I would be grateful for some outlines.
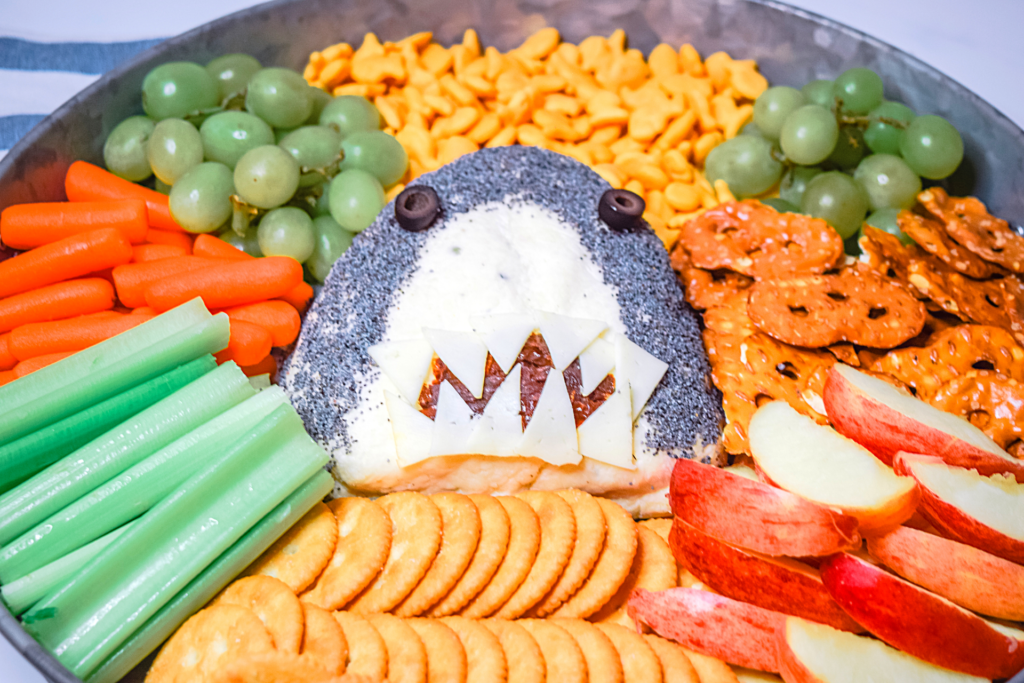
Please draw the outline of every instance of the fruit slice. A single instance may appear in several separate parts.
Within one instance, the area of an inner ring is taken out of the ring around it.
[[[702,582],[722,595],[767,609],[827,624],[836,628],[853,632],[863,632],[863,628],[849,617],[828,593],[817,570],[810,566],[788,558],[772,558],[733,547],[694,528],[680,518],[676,518],[669,539],[672,550],[677,560]]]
[[[918,482],[921,493],[921,512],[943,535],[1018,564],[1024,564],[1024,485],[1018,483],[1009,475],[982,476],[971,470],[947,466],[939,458],[901,453],[895,459],[896,471],[913,477]]]
[[[759,471],[773,483],[783,489],[819,504],[836,508],[858,519],[862,533],[886,531],[899,525],[913,514],[919,496],[914,480],[897,476],[866,449],[827,426],[819,425],[809,418],[800,414],[785,402],[775,401],[760,407],[749,421],[749,438],[751,452]]]
[[[945,599],[907,582],[877,566],[843,552],[828,558],[821,567],[821,577],[825,586],[841,607],[873,634],[894,647],[925,661],[947,669],[988,678],[1008,678],[1024,666],[1024,649],[1016,639],[992,627],[988,622]]]
[[[874,639],[855,635],[790,616],[779,632],[779,654],[782,677],[788,683],[862,683],[867,680],[873,683],[982,683],[985,679],[946,670],[924,662]]]
[[[627,613],[636,621],[647,625],[660,635],[677,642],[687,648],[737,665],[762,671],[777,672],[779,668],[776,633],[785,623],[786,615],[704,591],[690,588],[676,588],[654,592],[639,589],[634,591],[627,604]]]
[[[1020,483],[1024,483],[1024,462],[1009,455],[979,429],[966,420],[938,409],[900,390],[888,383],[841,364],[836,364],[829,370],[824,390],[824,400],[828,416],[836,430],[861,444],[890,466],[897,451],[928,453],[939,457],[950,465],[976,469],[983,474],[1012,473]]]
[[[791,493],[727,470],[682,458],[675,461],[671,482],[671,507],[676,516],[705,533],[732,545],[773,556],[805,557],[822,556],[859,547],[861,542],[856,519],[835,510],[813,503]]]
[[[868,540],[868,551],[878,560],[904,578],[942,596],[963,607],[986,615],[1009,620],[1024,621],[1024,566],[1002,559],[971,546],[907,527],[899,527],[886,535]]]

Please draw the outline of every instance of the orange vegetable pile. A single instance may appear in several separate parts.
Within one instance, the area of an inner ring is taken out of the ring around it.
[[[212,312],[225,311],[231,320],[230,345],[216,355],[219,362],[233,360],[250,375],[275,374],[277,367],[270,349],[289,345],[298,337],[300,316],[313,294],[299,263],[287,257],[254,258],[213,236],[187,234],[170,216],[167,196],[120,178],[92,164],[80,161],[71,164],[64,181],[69,202],[34,203],[11,206],[0,213],[0,241],[9,248],[25,251],[0,263],[0,386],[138,325],[154,316],[198,296]]]

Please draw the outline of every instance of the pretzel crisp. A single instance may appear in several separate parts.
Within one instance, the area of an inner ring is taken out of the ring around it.
[[[709,270],[728,269],[758,280],[824,272],[834,268],[844,257],[842,238],[824,221],[799,214],[781,213],[754,200],[745,200],[740,202],[726,202],[686,223],[681,229],[680,240],[689,250],[694,266]]]
[[[1024,381],[1024,350],[1006,330],[996,327],[977,325],[961,325],[938,332],[925,347],[910,347],[891,351],[872,363],[871,370],[892,376],[914,389],[918,397],[927,400],[937,392],[941,386],[957,378],[979,369],[991,370],[1018,381]]]
[[[867,267],[855,266],[835,274],[800,277],[782,281],[764,281],[756,283],[751,289],[748,312],[755,325],[762,331],[779,340],[792,345],[817,348],[843,342],[876,348],[892,348],[917,335],[925,324],[925,308],[901,285],[878,275]]]
[[[878,274],[887,277],[894,278],[899,281],[906,281],[908,273],[909,264],[923,254],[916,245],[905,245],[894,235],[868,225],[863,225],[863,234],[858,243],[862,250],[867,256],[867,265]]]
[[[1015,379],[1004,376],[992,371],[982,370],[969,372],[942,385],[931,397],[929,402],[937,408],[966,418],[1004,449],[1024,436],[1024,384]]]
[[[946,233],[943,224],[910,211],[901,211],[898,217],[899,229],[912,239],[926,252],[937,258],[956,271],[974,279],[986,279],[996,275],[1006,274],[1006,270],[983,259],[953,241]]]
[[[687,251],[682,245],[678,245],[672,253],[670,261],[673,268],[677,271],[687,301],[695,310],[704,310],[722,305],[735,292],[749,288],[754,280],[743,275],[728,270],[710,271],[694,267]]]
[[[985,260],[999,265],[1015,273],[1024,273],[1024,238],[1010,227],[1007,221],[993,217],[982,202],[973,197],[951,198],[943,189],[935,187],[927,189],[918,195],[918,200],[926,210],[945,224],[946,232],[958,243]]]

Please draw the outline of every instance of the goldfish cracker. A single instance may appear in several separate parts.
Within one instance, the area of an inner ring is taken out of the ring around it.
[[[462,45],[472,56],[477,57],[481,56],[481,46],[477,32],[471,28],[464,31]]]
[[[433,35],[430,31],[413,34],[397,42],[396,47],[401,48],[408,46],[417,51],[421,50],[431,43]]]
[[[692,132],[696,121],[696,113],[692,110],[686,110],[683,114],[673,120],[655,142],[653,147],[662,151],[667,151],[676,147],[686,137]]]
[[[723,141],[722,133],[715,131],[704,134],[697,140],[693,147],[694,162],[702,165],[708,154],[711,150]]]
[[[701,200],[700,195],[695,186],[691,184],[680,182],[672,182],[664,189],[664,197],[669,206],[676,211],[687,213],[696,210],[701,204]]]
[[[733,202],[736,201],[736,197],[732,193],[725,181],[721,179],[716,179],[713,185],[714,190],[719,203]]]
[[[426,70],[433,74],[435,77],[439,77],[450,69],[452,65],[452,55],[447,49],[436,43],[432,43],[424,49],[420,55],[420,60]]]
[[[485,144],[488,147],[507,146],[515,143],[517,135],[516,127],[510,125],[504,127],[493,137]]]
[[[404,183],[398,183],[387,191],[385,194],[385,202],[390,202],[402,192],[406,187]]]
[[[353,54],[353,48],[348,43],[338,43],[327,48],[320,52],[321,57],[325,63],[333,61],[340,58],[350,58]]]
[[[636,194],[642,198],[644,198],[645,192],[643,185],[637,179],[632,179],[626,183],[623,189],[632,192]]]
[[[546,148],[550,148],[550,141],[539,127],[531,124],[522,124],[517,127],[517,141],[521,144]]]
[[[388,96],[378,96],[374,101],[374,103],[388,127],[396,130],[403,128],[403,121],[398,108]]]
[[[328,63],[320,72],[314,84],[318,87],[325,89],[331,89],[337,85],[339,85],[350,75],[350,64],[348,60],[343,58],[339,58]]]
[[[600,128],[594,125],[595,130],[590,136],[589,141],[593,143],[606,146],[618,140],[620,133],[620,131],[613,127],[606,127]]]
[[[616,29],[608,39],[607,43],[612,50],[621,54],[625,52],[626,40],[625,32],[621,29]]]
[[[647,195],[646,201],[647,205],[647,210],[660,218],[666,222],[674,215],[674,212],[667,202],[664,193],[659,190],[651,190]]]
[[[414,126],[407,126],[396,134],[396,137],[412,158],[423,160],[432,158],[436,156],[437,147],[435,139],[429,132],[424,129]]]
[[[515,52],[530,59],[541,60],[549,56],[558,46],[561,40],[558,30],[552,27],[548,27],[537,31],[525,40],[522,45],[516,48]]]
[[[678,55],[672,47],[663,43],[658,45],[653,49],[648,57],[648,63],[654,78],[660,80],[672,75],[679,73],[679,60]]]
[[[666,173],[658,166],[653,164],[641,166],[632,176],[640,182],[647,190],[660,190],[664,188],[668,185],[670,180]]]
[[[501,122],[498,116],[493,113],[487,113],[482,115],[475,125],[469,131],[466,135],[469,139],[478,144],[483,144],[493,138],[501,129]]]
[[[491,97],[495,95],[496,91],[495,86],[480,75],[466,73],[461,76],[461,83],[477,97]],[[483,64],[485,60],[479,60],[479,63]]]
[[[351,76],[357,83],[377,84],[389,79],[398,82],[405,81],[407,74],[404,63],[398,54],[391,54],[361,58],[353,57],[351,65]]]
[[[456,135],[441,141],[438,144],[438,160],[442,165],[449,163],[466,154],[479,150],[478,145],[467,138],[463,136]]]
[[[438,80],[442,91],[457,103],[465,107],[473,106],[478,104],[477,97],[473,92],[460,82],[451,74],[445,74]]]
[[[620,171],[614,164],[606,163],[602,163],[593,167],[593,170],[610,184],[614,189],[622,189],[625,183],[625,179]]]

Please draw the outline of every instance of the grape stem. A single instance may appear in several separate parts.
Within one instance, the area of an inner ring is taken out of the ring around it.
[[[304,166],[300,167],[300,173],[303,175],[310,173],[315,173],[321,175],[325,180],[330,180],[340,172],[340,165],[344,159],[344,150],[340,150],[335,159],[325,166],[317,167],[312,167]]]
[[[833,109],[837,122],[838,126],[855,126],[865,129],[872,123],[876,121],[889,125],[897,129],[902,130],[906,128],[908,124],[900,120],[884,116],[873,118],[869,116],[852,116],[842,113],[842,109],[843,99],[836,97]]]
[[[232,221],[232,230],[241,237],[245,236],[253,220],[265,211],[248,203],[236,194],[232,194],[230,198],[233,206]]]

